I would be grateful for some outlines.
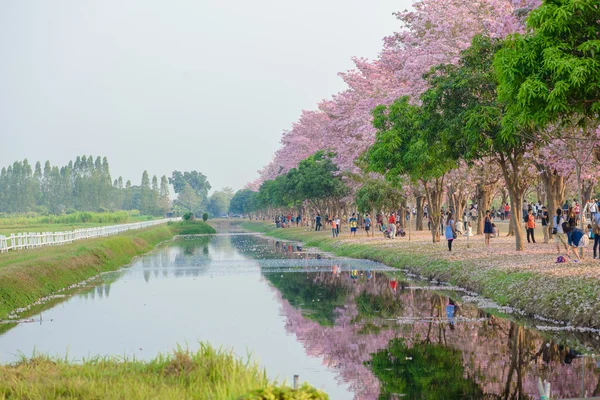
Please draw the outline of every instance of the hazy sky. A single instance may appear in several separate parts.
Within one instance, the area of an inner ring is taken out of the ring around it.
[[[174,170],[197,170],[206,174],[215,190],[227,185],[237,189],[257,177],[256,171],[269,162],[279,143],[281,132],[297,120],[302,109],[314,109],[318,101],[344,89],[344,84],[335,73],[352,68],[351,56],[375,57],[382,46],[382,38],[397,30],[399,25],[391,13],[409,8],[412,0],[229,0],[125,0],[77,0],[37,1],[6,0],[0,3],[0,167],[26,157],[30,162],[50,160],[54,164],[62,165],[81,154],[108,156],[113,177],[120,175],[138,185],[144,168],[152,175],[168,175]]]

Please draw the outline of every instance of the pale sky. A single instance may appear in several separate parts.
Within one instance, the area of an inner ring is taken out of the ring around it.
[[[53,165],[63,165],[78,155],[108,156],[113,179],[120,175],[138,185],[144,168],[152,175],[169,175],[174,170],[197,170],[206,174],[214,190],[228,185],[237,190],[258,176],[256,171],[269,162],[279,143],[281,133],[297,120],[302,109],[314,109],[319,101],[346,88],[336,73],[352,68],[351,56],[374,58],[381,49],[383,37],[399,29],[399,23],[391,13],[409,8],[412,0],[251,0],[125,0],[36,0],[4,0],[0,5],[0,167],[25,158],[31,162],[50,160]]]

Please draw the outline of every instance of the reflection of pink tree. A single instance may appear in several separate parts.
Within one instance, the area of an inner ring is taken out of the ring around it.
[[[578,395],[581,381],[581,367],[576,359],[571,365],[561,363],[568,349],[560,349],[552,340],[548,343],[539,334],[509,321],[494,318],[483,322],[479,319],[487,315],[474,307],[468,305],[460,306],[455,318],[464,318],[466,322],[458,321],[453,327],[448,324],[445,309],[447,297],[420,290],[410,289],[400,290],[395,295],[388,286],[388,279],[379,273],[368,283],[353,284],[346,274],[336,277],[332,274],[320,273],[314,278],[325,284],[333,282],[344,285],[349,292],[343,307],[339,309],[334,327],[322,326],[304,316],[301,310],[293,307],[274,289],[277,300],[281,303],[283,315],[287,317],[286,330],[294,334],[303,345],[309,355],[323,358],[324,365],[338,371],[340,380],[349,384],[357,399],[375,399],[379,396],[380,385],[378,379],[365,364],[375,352],[387,348],[389,341],[395,338],[403,338],[408,346],[427,340],[433,343],[439,343],[461,351],[466,376],[472,376],[486,394],[507,397],[513,394],[537,396],[537,376],[551,382],[554,395],[564,397]],[[387,301],[401,302],[403,306],[399,322],[361,315],[357,306],[357,297],[362,294],[381,296]],[[586,373],[586,387],[589,393],[593,393],[598,383],[598,374],[590,364]],[[373,325],[378,329],[365,329]]]

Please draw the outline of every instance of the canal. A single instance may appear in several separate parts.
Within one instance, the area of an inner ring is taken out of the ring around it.
[[[589,359],[582,365],[581,352],[593,352],[598,346],[598,339],[594,333],[577,336],[559,331],[543,332],[529,328],[541,322],[505,317],[499,309],[478,309],[471,296],[458,289],[438,283],[409,279],[399,271],[365,260],[340,259],[304,249],[297,244],[272,240],[253,234],[234,231],[208,237],[187,237],[168,243],[119,271],[107,274],[0,335],[0,362],[9,363],[39,353],[77,360],[97,356],[116,356],[145,359],[169,352],[178,346],[196,349],[200,341],[230,349],[240,356],[257,360],[272,378],[291,381],[293,374],[328,393],[331,399],[362,399],[427,398],[454,399],[537,398],[537,377],[551,381],[554,397],[565,398],[580,396],[584,377],[584,390],[591,396],[600,393],[599,374],[594,360]]]

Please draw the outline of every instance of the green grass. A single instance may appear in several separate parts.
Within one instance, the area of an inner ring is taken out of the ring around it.
[[[29,359],[24,359],[14,365],[0,366],[0,399],[129,399],[237,399],[246,394],[245,399],[260,399],[264,397],[256,397],[259,392],[273,390],[264,370],[255,363],[237,358],[231,352],[215,349],[208,345],[201,343],[199,351],[193,352],[179,349],[169,356],[161,355],[147,362],[114,358],[95,358],[76,363],[40,356]],[[327,399],[326,394],[319,397],[301,397],[298,391],[298,396],[285,397],[291,399]],[[306,387],[302,393],[316,392],[313,388]],[[289,391],[289,389],[277,388],[278,391]]]
[[[426,278],[439,280],[474,291],[502,305],[508,305],[522,310],[529,316],[538,315],[576,325],[600,327],[600,289],[594,280],[581,277],[557,276],[537,272],[504,270],[495,268],[479,268],[466,259],[460,262],[441,259],[424,254],[420,254],[419,250],[411,247],[395,248],[384,247],[386,242],[366,243],[344,243],[321,234],[297,229],[275,229],[272,223],[248,221],[241,224],[244,228],[263,233],[276,238],[303,242],[305,247],[315,247],[338,256],[366,259],[380,262],[392,267],[409,270]]]
[[[168,225],[176,234],[181,235],[188,235],[211,234],[215,234],[216,232],[214,228],[210,225],[202,221],[182,221],[178,222],[169,222]]]

